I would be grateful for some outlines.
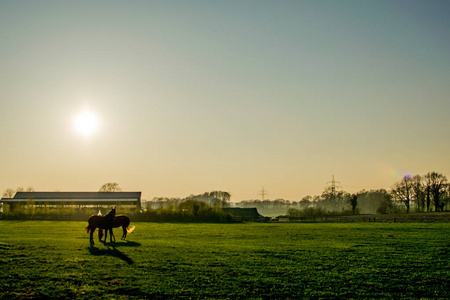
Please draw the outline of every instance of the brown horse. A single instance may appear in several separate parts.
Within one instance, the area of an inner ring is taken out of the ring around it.
[[[93,234],[96,228],[108,230],[110,231],[110,241],[112,244],[113,240],[113,237],[115,242],[115,238],[112,231],[114,218],[116,213],[116,207],[112,208],[110,212],[105,216],[92,215],[89,219],[88,222],[88,226],[86,227],[87,233],[90,233],[90,244],[94,246],[94,243]],[[106,235],[105,237],[105,243],[106,241]]]
[[[134,230],[135,226],[130,227],[129,229],[128,227],[130,223],[131,222],[129,217],[125,215],[116,215],[114,219],[113,224],[113,228],[115,228],[122,227],[123,231],[123,235],[121,239],[124,240],[126,239],[127,233],[131,233]],[[98,232],[99,238],[100,242],[103,236],[103,232],[100,228]],[[106,231],[105,240],[106,240],[107,233]]]

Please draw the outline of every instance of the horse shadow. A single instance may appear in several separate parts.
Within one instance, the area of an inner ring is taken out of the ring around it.
[[[141,246],[141,243],[129,241],[120,241],[122,242],[118,242],[114,243],[114,247],[136,247]],[[106,246],[111,244],[109,244],[103,243],[106,245]]]
[[[126,242],[124,243],[104,243],[107,248],[108,249],[103,249],[95,248],[97,247],[91,245],[88,249],[89,249],[90,254],[97,256],[109,256],[116,257],[124,261],[130,265],[134,264],[134,261],[128,256],[122,252],[115,248],[118,246],[138,246],[142,245],[140,243],[132,242]]]

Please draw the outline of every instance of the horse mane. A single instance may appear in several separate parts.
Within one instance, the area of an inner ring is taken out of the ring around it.
[[[115,207],[113,208],[111,208],[111,210],[107,215],[103,217],[106,222],[107,222],[108,226],[112,228],[114,219],[115,217],[116,211]]]

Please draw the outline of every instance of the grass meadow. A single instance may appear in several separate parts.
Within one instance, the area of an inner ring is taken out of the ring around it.
[[[131,222],[136,228],[126,241],[121,241],[121,229],[114,229],[117,240],[116,244],[100,243],[95,233],[95,245],[91,248],[86,230],[87,222],[67,221],[20,221],[0,220],[0,299],[215,299],[388,298],[450,298],[450,223],[355,223],[344,224],[256,223],[230,224],[184,224]]]

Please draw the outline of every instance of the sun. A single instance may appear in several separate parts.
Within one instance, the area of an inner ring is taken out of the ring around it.
[[[95,133],[98,129],[98,119],[96,115],[90,111],[86,110],[77,115],[74,122],[75,130],[82,135],[86,137],[88,137]]]

